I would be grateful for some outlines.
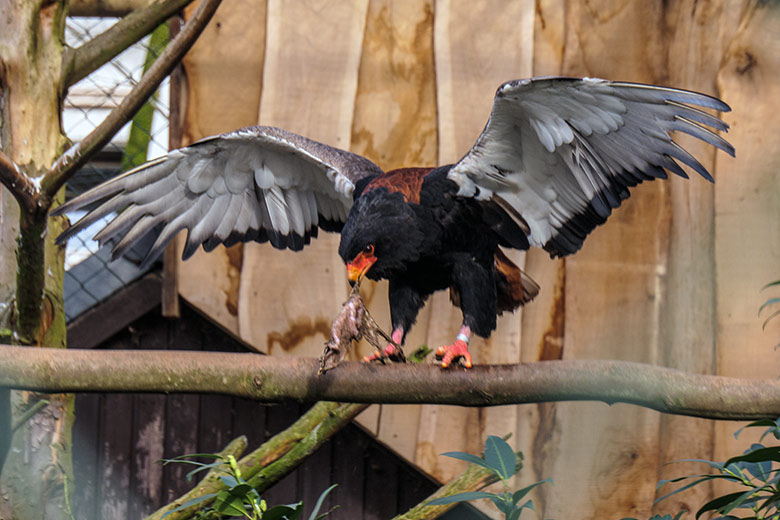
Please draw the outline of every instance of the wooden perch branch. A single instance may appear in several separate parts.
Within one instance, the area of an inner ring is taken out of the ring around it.
[[[187,22],[178,35],[170,43],[148,71],[119,105],[107,116],[105,120],[80,142],[72,147],[61,156],[44,177],[42,183],[43,190],[50,200],[74,172],[86,162],[93,152],[97,151],[110,140],[154,92],[162,81],[173,69],[193,44],[207,24],[220,4],[222,0],[201,0],[191,19]]]
[[[16,163],[7,155],[0,150],[0,181],[10,192],[18,202],[23,211],[28,213],[32,213],[36,210],[39,191],[27,175],[24,174]]]
[[[65,53],[63,88],[66,89],[85,77],[112,59],[131,45],[145,36],[171,16],[188,4],[193,0],[167,0],[160,2],[156,2],[137,9],[125,16],[104,32],[80,46]]]
[[[446,370],[432,364],[381,365],[346,362],[322,376],[317,376],[318,360],[311,358],[281,358],[252,354],[202,352],[117,350],[104,351],[0,346],[0,386],[53,393],[66,392],[190,392],[234,395],[269,402],[297,401],[311,402],[320,400],[371,403],[420,403],[480,406],[578,400],[631,403],[667,413],[718,419],[745,420],[780,417],[780,380],[753,380],[687,373],[673,369],[625,361],[593,360],[550,361],[515,365],[484,365],[468,370],[458,368]]]

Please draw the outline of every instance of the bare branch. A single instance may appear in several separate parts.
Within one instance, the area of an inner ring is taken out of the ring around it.
[[[69,3],[69,16],[98,17],[118,17],[127,15],[134,10],[148,6],[154,0],[71,0]]]
[[[421,403],[481,406],[579,400],[631,403],[667,413],[716,419],[747,420],[780,416],[780,380],[753,380],[687,373],[673,369],[625,361],[591,360],[550,361],[516,365],[482,365],[469,370],[457,368],[444,370],[433,364],[381,365],[346,362],[324,375],[317,376],[318,360],[309,358],[278,358],[253,354],[168,351],[104,351],[0,346],[0,386],[53,393],[68,392],[192,392],[234,395],[269,402],[297,401],[311,402],[320,400],[369,403]]]
[[[39,193],[38,189],[28,176],[24,174],[19,166],[8,156],[0,150],[0,181],[12,194],[24,212],[31,213],[36,210]]]
[[[98,150],[110,140],[154,92],[162,81],[180,61],[182,57],[193,44],[207,24],[220,4],[222,0],[202,0],[192,17],[177,36],[166,48],[154,64],[117,108],[112,111],[101,124],[79,143],[68,150],[58,159],[42,180],[43,192],[52,198],[72,174],[87,161],[91,154]]]
[[[135,10],[118,21],[107,30],[77,48],[66,51],[63,58],[64,62],[63,66],[64,76],[62,84],[63,91],[93,72],[149,33],[155,28],[193,0],[163,0]]]
[[[471,463],[466,470],[408,511],[393,518],[392,520],[420,520],[438,517],[459,504],[455,503],[431,506],[426,504],[434,499],[470,491],[480,490],[499,480],[496,474],[488,469]]]

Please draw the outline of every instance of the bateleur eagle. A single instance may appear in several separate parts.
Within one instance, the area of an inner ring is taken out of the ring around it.
[[[685,132],[734,156],[734,147],[713,131],[726,131],[729,125],[695,106],[726,112],[730,107],[715,97],[678,89],[598,79],[544,78],[506,82],[498,88],[489,120],[473,147],[456,164],[431,168],[409,168],[386,172],[365,158],[274,127],[255,126],[208,138],[152,161],[96,187],[54,210],[56,215],[101,203],[58,237],[58,244],[114,211],[120,213],[95,236],[101,245],[112,239],[115,258],[148,233],[158,234],[143,263],[151,263],[180,229],[189,230],[182,257],[189,258],[202,243],[205,250],[242,241],[270,242],[277,249],[301,250],[322,230],[341,232],[339,251],[352,282],[364,277],[388,280],[393,340],[400,345],[426,299],[435,291],[449,289],[454,303],[462,309],[463,323],[455,342],[438,350],[444,368],[461,356],[466,367],[472,365],[467,343],[471,333],[487,338],[496,327],[496,315],[528,302],[538,293],[538,286],[503,254],[500,248],[542,248],[555,258],[579,251],[585,237],[630,195],[629,188],[647,180],[667,177],[666,170],[686,178],[681,162],[712,182],[709,172],[669,136],[672,131]],[[391,345],[366,360],[396,353]]]

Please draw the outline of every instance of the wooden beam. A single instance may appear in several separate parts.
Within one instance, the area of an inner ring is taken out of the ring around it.
[[[103,302],[82,314],[68,325],[67,340],[69,345],[76,345],[80,348],[94,348],[160,304],[162,282],[160,276],[156,274],[148,274],[119,291]]]

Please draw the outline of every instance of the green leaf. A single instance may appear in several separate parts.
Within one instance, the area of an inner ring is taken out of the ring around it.
[[[338,484],[334,484],[329,487],[324,491],[322,492],[317,501],[312,512],[309,517],[309,520],[316,520],[320,517],[317,516],[322,505],[327,496]]]
[[[780,446],[773,446],[765,448],[758,449],[742,455],[734,457],[726,461],[725,466],[742,462],[758,462],[771,461],[780,462]]]
[[[766,330],[765,329],[767,325],[771,320],[779,315],[780,315],[780,309],[778,309],[778,310],[769,315],[763,323],[762,326],[762,330]]]
[[[241,483],[229,489],[229,491],[232,495],[242,497],[249,499],[250,497],[248,496],[254,488],[248,484],[244,483]]]
[[[470,492],[463,492],[448,496],[436,498],[425,504],[430,506],[435,505],[445,505],[453,503],[486,498],[491,499],[496,496],[494,493],[483,492],[479,491],[474,491]]]
[[[426,357],[430,355],[434,351],[424,344],[417,349],[407,358],[410,362],[415,363],[423,363]]]
[[[768,300],[761,305],[759,309],[758,313],[759,317],[762,311],[762,310],[768,306],[778,303],[780,303],[780,297],[775,297],[777,298],[772,298]]]
[[[296,520],[301,516],[303,503],[299,502],[300,503],[289,505],[279,505],[269,509],[262,515],[262,520]]]
[[[703,514],[709,511],[714,511],[726,514],[733,509],[737,507],[741,504],[751,495],[756,491],[753,488],[745,492],[736,492],[718,497],[704,504],[696,513],[696,520]]]
[[[214,510],[222,514],[234,516],[242,516],[245,514],[244,501],[239,497],[231,494],[226,489],[218,493],[214,503]]]
[[[507,516],[507,520],[517,520],[520,516],[522,512],[522,509],[515,509]]]
[[[763,435],[770,432],[773,429],[780,429],[780,419],[773,420],[769,419],[761,419],[756,421],[752,422],[745,426],[739,429],[733,434],[736,439],[741,433],[741,432],[747,428],[756,427],[766,427],[771,429]]]
[[[464,452],[447,452],[442,454],[442,455],[472,463],[493,471],[496,472],[495,468],[494,468],[483,459],[472,454]]]
[[[224,475],[219,477],[219,478],[226,487],[231,488],[236,487],[239,483],[238,481],[234,476],[230,475]]]
[[[218,494],[215,493],[209,493],[185,502],[176,508],[169,511],[162,515],[161,520],[171,514],[188,508],[202,503],[208,501],[213,498]]]
[[[761,289],[762,291],[766,289],[771,287],[780,285],[780,280],[777,280],[766,285]]]
[[[502,495],[494,494],[492,495],[494,496],[488,497],[501,512],[507,515],[514,509],[513,504],[506,499]]]
[[[699,476],[702,478],[679,488],[660,497],[653,502],[653,506],[665,499],[681,492],[699,484],[706,481],[717,479],[721,479],[734,480],[733,478],[725,478],[725,476],[719,475],[708,475],[704,476],[699,475],[692,477],[682,477],[682,479],[692,478]],[[681,479],[680,479],[675,479],[667,482],[673,482]]]
[[[513,503],[516,504],[531,491],[535,487],[547,482],[553,482],[548,478],[543,480],[539,481],[519,490],[515,491],[512,497]]]
[[[503,480],[507,479],[514,475],[517,461],[515,453],[506,441],[497,436],[491,435],[486,439],[484,459],[496,472]]]

